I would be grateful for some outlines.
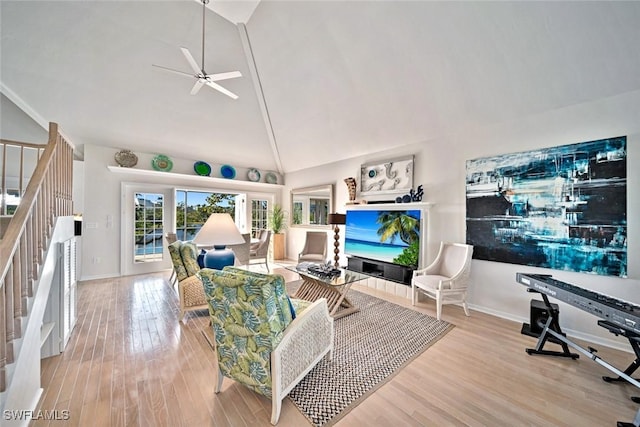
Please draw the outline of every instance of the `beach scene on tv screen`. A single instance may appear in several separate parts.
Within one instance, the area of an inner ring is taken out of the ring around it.
[[[345,254],[370,259],[405,265],[417,265],[419,250],[420,226],[420,210],[355,210],[347,211],[346,218],[345,245]]]

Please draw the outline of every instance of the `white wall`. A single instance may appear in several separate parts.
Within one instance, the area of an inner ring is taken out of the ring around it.
[[[170,174],[158,173],[146,176],[110,172],[108,166],[116,166],[114,156],[118,149],[86,144],[84,152],[84,176],[82,245],[83,249],[81,254],[82,272],[81,280],[115,277],[121,275],[121,235],[130,230],[122,230],[121,217],[121,201],[122,183],[144,183],[196,190],[242,192],[273,195],[276,202],[280,202],[281,186],[239,181],[246,175],[246,169],[237,168],[238,178],[227,183],[213,180],[208,185],[205,178],[195,175],[192,168],[195,160],[173,158],[173,168]],[[139,160],[134,170],[152,170],[151,162],[155,154],[137,153]],[[164,268],[170,268],[170,261],[167,257]]]
[[[48,129],[45,129],[25,113],[3,94],[0,94],[0,138],[10,140],[21,142],[27,142],[37,144],[46,144],[48,140]]]
[[[474,260],[472,266],[472,284],[469,297],[470,305],[476,309],[519,321],[528,321],[530,301],[534,295],[527,292],[525,287],[515,282],[516,272],[551,273],[555,278],[601,293],[640,304],[640,265],[633,262],[640,256],[640,171],[634,166],[640,163],[640,90],[618,96],[540,114],[520,120],[487,127],[462,128],[453,133],[434,140],[406,145],[400,149],[336,162],[322,167],[297,172],[286,175],[285,195],[292,188],[330,183],[335,183],[336,211],[344,212],[348,196],[344,178],[357,175],[361,164],[407,154],[415,154],[414,186],[423,184],[425,195],[423,201],[435,203],[430,213],[429,259],[433,258],[439,240],[465,242],[465,160],[493,155],[588,141],[624,135],[628,135],[628,279],[552,270],[516,265]],[[614,336],[598,326],[595,317],[566,304],[561,304],[560,322],[563,329],[573,336],[629,350],[627,341]],[[292,229],[288,235],[288,253],[293,253],[304,244],[303,229]]]

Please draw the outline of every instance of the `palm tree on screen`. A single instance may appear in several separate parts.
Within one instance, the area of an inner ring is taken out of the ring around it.
[[[408,245],[419,240],[419,235],[420,226],[419,219],[412,217],[405,212],[397,211],[380,212],[376,222],[381,225],[377,231],[381,242],[388,240],[392,243],[398,238]]]

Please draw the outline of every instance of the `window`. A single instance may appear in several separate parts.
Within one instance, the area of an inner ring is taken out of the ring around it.
[[[303,223],[303,202],[298,201],[294,201],[293,204],[293,214],[292,223],[295,225],[299,225]]]
[[[309,201],[310,205],[309,216],[309,224],[323,225],[328,223],[329,203],[328,199],[322,199],[310,198]]]
[[[7,191],[2,193],[4,210],[2,214],[7,215],[13,215],[15,212],[19,204],[21,199],[20,195],[20,191],[16,189],[8,189]]]
[[[134,215],[135,220],[134,231],[134,262],[136,263],[162,260],[163,252],[163,218],[164,198],[162,194],[145,193],[135,192]]]
[[[199,191],[176,190],[176,231],[177,239],[183,241],[192,240],[205,222],[212,213],[229,213],[235,220],[235,194],[203,192]]]
[[[268,201],[264,200],[253,199],[251,202],[251,229],[253,237],[258,237],[258,230],[268,229]]]

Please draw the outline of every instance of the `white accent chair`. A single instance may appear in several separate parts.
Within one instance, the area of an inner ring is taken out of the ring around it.
[[[437,319],[441,320],[442,304],[462,303],[465,315],[470,316],[466,302],[467,289],[469,283],[471,262],[473,250],[473,246],[459,243],[449,243],[441,242],[439,250],[435,260],[426,268],[414,271],[412,282],[412,304],[415,305],[418,290],[419,291],[436,300],[437,310]]]

